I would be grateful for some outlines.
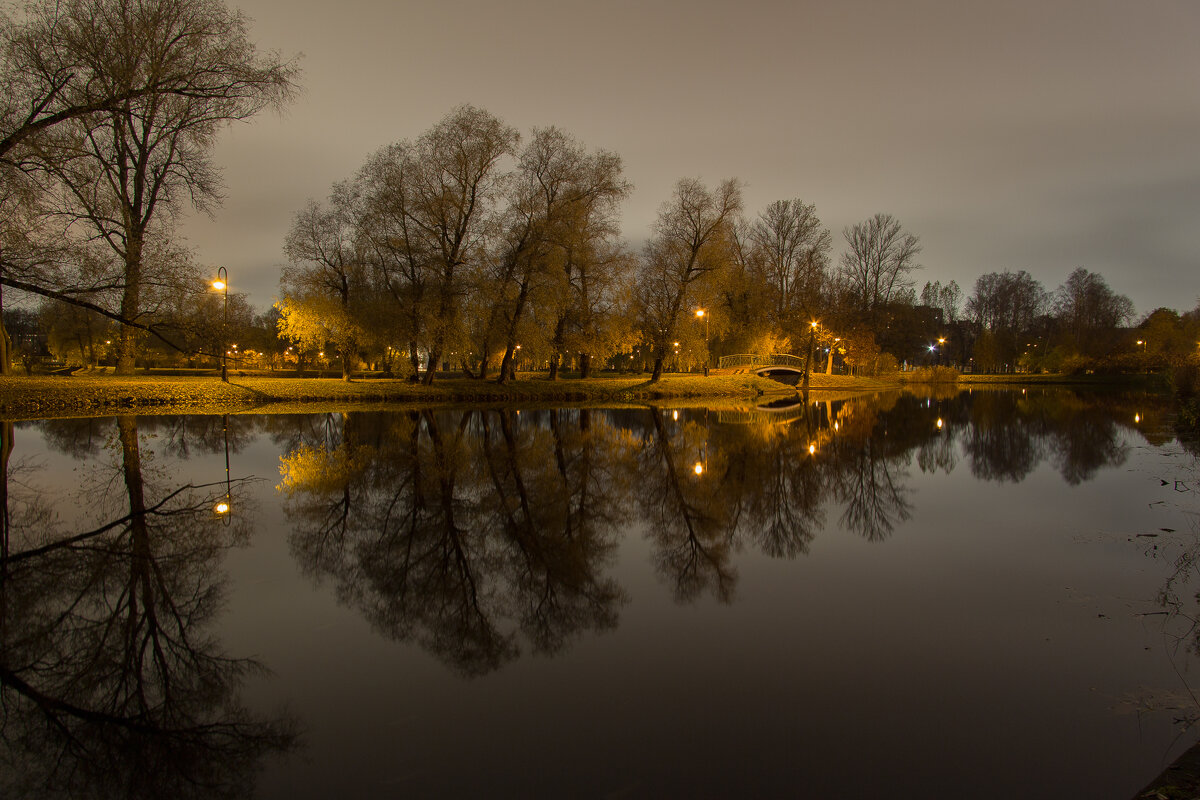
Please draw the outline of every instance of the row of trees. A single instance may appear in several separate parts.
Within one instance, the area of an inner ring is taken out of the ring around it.
[[[586,376],[594,363],[649,369],[656,381],[666,365],[708,364],[714,352],[809,352],[820,344],[849,366],[877,370],[902,359],[911,363],[953,363],[985,370],[1075,368],[1132,353],[1138,345],[1127,329],[1135,312],[1129,299],[1111,290],[1101,275],[1079,268],[1053,293],[1025,271],[981,275],[968,298],[954,281],[914,287],[921,242],[890,215],[878,214],[843,231],[845,248],[836,264],[831,259],[832,237],[811,205],[798,199],[775,201],[753,217],[745,216],[741,183],[729,179],[712,188],[695,179],[682,179],[660,209],[648,241],[636,252],[621,240],[615,217],[630,189],[616,154],[588,148],[557,128],[535,129],[523,148],[518,133],[482,109],[465,106],[455,110],[415,142],[394,143],[371,156],[354,177],[335,186],[326,204],[311,202],[298,214],[284,247],[291,263],[283,274],[280,331],[301,350],[337,351],[346,377],[362,361],[430,380],[447,362],[481,379],[495,369],[501,382],[511,377],[517,358],[548,368],[551,379],[570,361]],[[1159,310],[1146,324],[1172,324],[1171,345],[1182,354],[1198,317]],[[1152,336],[1160,352],[1167,338]]]

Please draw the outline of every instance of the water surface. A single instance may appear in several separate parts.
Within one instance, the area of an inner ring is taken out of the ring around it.
[[[731,411],[526,409],[51,420],[6,426],[9,532],[2,590],[4,795],[215,797],[227,789],[261,797],[496,796],[1129,797],[1195,740],[1197,510],[1195,457],[1170,435],[1167,402],[1156,397],[1032,390],[935,396],[897,395]]]

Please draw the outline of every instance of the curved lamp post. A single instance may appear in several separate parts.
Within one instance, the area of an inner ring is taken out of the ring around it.
[[[704,375],[708,377],[709,371],[710,358],[709,349],[709,323],[706,309],[701,308],[696,310],[695,314],[697,318],[703,318],[705,323],[705,335],[706,357],[704,368]]]
[[[218,268],[218,277],[212,284],[212,288],[223,292],[223,317],[221,343],[221,380],[228,384],[227,361],[227,348],[226,344],[228,316],[228,273],[224,266]]]

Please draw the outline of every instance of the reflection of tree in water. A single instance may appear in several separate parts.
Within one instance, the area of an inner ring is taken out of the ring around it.
[[[245,537],[245,523],[226,528],[213,519],[212,502],[225,490],[186,486],[167,492],[145,478],[137,420],[121,417],[117,423],[120,460],[112,508],[95,510],[110,521],[81,533],[61,532],[52,517],[25,514],[28,507],[7,496],[6,557],[3,565],[0,679],[7,718],[2,732],[6,765],[0,784],[7,796],[134,797],[243,796],[252,792],[254,774],[267,754],[287,750],[295,739],[290,722],[257,718],[238,703],[238,692],[245,677],[260,668],[252,661],[227,657],[205,631],[221,606],[222,587],[217,565],[222,551]]]
[[[1024,480],[1044,458],[1045,450],[1038,419],[1022,415],[1019,408],[1021,398],[1013,393],[988,393],[976,394],[971,408],[972,426],[964,446],[973,475],[983,480],[1018,483]]]
[[[1128,448],[1120,442],[1120,428],[1131,423],[1137,409],[1159,404],[1151,399],[1116,396],[1091,395],[1086,398],[1067,392],[981,392],[971,398],[972,429],[965,446],[975,476],[990,480],[1020,482],[1044,460],[1050,459],[1066,482],[1072,486],[1091,479],[1099,469],[1122,465],[1128,456]]]
[[[577,632],[612,627],[624,596],[613,581],[598,574],[611,560],[621,505],[611,493],[624,479],[615,464],[626,445],[610,426],[595,424],[584,411],[572,427],[552,415],[550,428],[517,423],[514,412],[423,412],[404,415],[346,414],[340,442],[335,447],[304,445],[283,457],[281,488],[287,493],[286,512],[298,523],[291,546],[310,574],[335,578],[341,600],[361,609],[378,629],[399,640],[414,640],[467,676],[492,671],[517,654],[516,629],[522,631],[537,651],[555,653]]]
[[[649,527],[649,535],[655,547],[654,557],[656,568],[661,575],[673,582],[675,599],[682,602],[692,601],[707,589],[723,602],[731,601],[738,574],[729,562],[734,542],[733,506],[729,501],[732,482],[724,484],[710,476],[708,480],[694,480],[694,463],[704,451],[705,427],[694,421],[685,422],[674,435],[668,430],[660,408],[650,410],[654,432],[639,451],[638,477],[634,492],[635,499]]]
[[[604,572],[630,514],[645,525],[656,571],[678,601],[689,602],[707,594],[728,603],[737,589],[735,554],[748,545],[772,557],[792,558],[805,554],[834,503],[844,527],[874,542],[886,539],[913,514],[908,468],[914,460],[925,471],[954,469],[961,446],[976,476],[1017,481],[1053,452],[1065,476],[1076,468],[1081,479],[1122,458],[1114,416],[1126,411],[1106,408],[1074,424],[1076,409],[1057,418],[1052,399],[983,393],[970,397],[891,395],[805,405],[751,424],[711,424],[704,411],[442,411],[332,414],[271,420],[263,425],[274,439],[290,444],[282,466],[286,511],[295,523],[291,548],[310,576],[333,579],[342,601],[361,610],[377,629],[396,639],[416,642],[466,675],[485,674],[518,655],[520,637],[536,652],[557,653],[578,634],[613,627],[625,594]]]
[[[909,452],[914,443],[899,435],[887,436],[886,423],[880,420],[878,407],[868,403],[848,403],[838,435],[833,438],[823,459],[832,493],[843,506],[841,523],[870,541],[882,541],[892,534],[896,525],[911,518],[912,507],[904,481],[908,477],[905,468]]]

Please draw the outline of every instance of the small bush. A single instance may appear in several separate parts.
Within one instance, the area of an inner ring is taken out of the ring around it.
[[[876,376],[880,376],[891,375],[899,372],[899,363],[895,356],[887,352],[882,352],[874,359],[872,373]]]
[[[943,366],[935,366],[933,367],[924,367],[914,370],[906,375],[906,379],[910,382],[935,384],[944,383],[958,383],[960,372],[955,368]]]

